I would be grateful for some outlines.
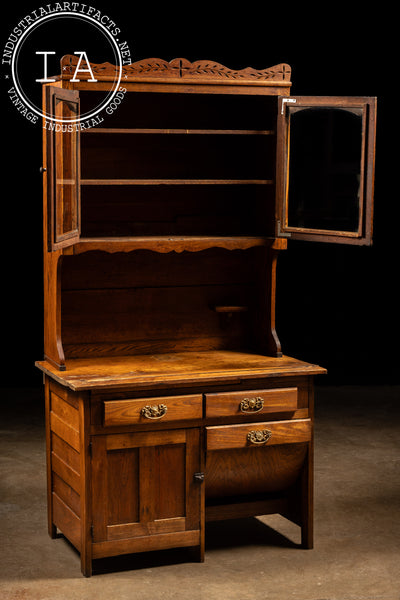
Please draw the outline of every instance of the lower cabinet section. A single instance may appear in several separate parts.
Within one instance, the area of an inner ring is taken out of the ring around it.
[[[190,546],[199,561],[204,559],[206,521],[280,513],[300,526],[302,547],[311,548],[313,543],[313,469],[312,379],[295,377],[287,384],[278,379],[272,382],[270,389],[258,388],[248,391],[201,393],[137,397],[133,389],[112,398],[107,393],[75,392],[45,377],[49,532],[54,538],[58,529],[80,551],[82,573],[91,576],[93,560],[117,555]]]

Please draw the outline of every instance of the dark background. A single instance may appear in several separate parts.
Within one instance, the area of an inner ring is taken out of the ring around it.
[[[292,66],[292,95],[354,95],[378,97],[374,238],[373,247],[361,247],[289,241],[288,250],[281,253],[278,265],[277,331],[285,354],[320,364],[328,369],[328,376],[319,378],[320,384],[398,384],[398,248],[397,244],[398,210],[396,137],[397,133],[396,64],[397,50],[393,19],[374,7],[373,13],[364,5],[309,5],[282,3],[278,8],[272,3],[138,5],[116,1],[111,3],[93,2],[93,6],[111,17],[122,30],[121,38],[127,39],[134,61],[155,56],[168,60],[181,56],[190,60],[211,59],[235,69],[247,67],[264,68],[283,62]],[[41,137],[41,125],[33,125],[18,113],[6,95],[11,82],[6,82],[1,70],[1,105],[3,162],[1,235],[2,243],[2,386],[41,386],[41,374],[34,366],[34,361],[43,358],[42,259]],[[9,4],[2,18],[0,42],[2,49],[17,22],[42,4],[30,2]]]

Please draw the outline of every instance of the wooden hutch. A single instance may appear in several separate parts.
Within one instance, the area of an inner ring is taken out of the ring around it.
[[[44,215],[44,360],[35,363],[44,373],[46,406],[49,534],[54,538],[58,529],[80,551],[82,571],[88,577],[97,558],[175,547],[190,547],[199,561],[204,559],[205,521],[279,513],[301,526],[301,546],[313,547],[313,376],[326,372],[323,368],[283,355],[275,327],[276,262],[291,238],[354,244],[371,244],[376,98],[291,97],[291,69],[286,63],[263,70],[233,70],[212,61],[148,59],[122,68],[121,86],[124,98],[116,110],[95,128],[45,127],[43,139]],[[110,64],[91,65],[96,82],[89,81],[90,74],[71,82],[78,57],[63,57],[61,76],[43,87],[43,110],[54,116],[74,118],[87,113],[110,92],[118,70]]]

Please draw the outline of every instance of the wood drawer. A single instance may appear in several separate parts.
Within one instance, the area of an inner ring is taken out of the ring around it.
[[[202,418],[202,394],[196,395],[188,395],[165,397],[156,397],[136,399],[112,400],[103,401],[104,411],[104,426],[114,426],[158,423],[163,422],[177,421]]]
[[[290,387],[286,388],[282,388],[223,393],[209,394],[206,395],[206,416],[210,418],[233,416],[247,418],[259,414],[263,414],[285,412],[294,412],[298,406],[298,391],[297,387]]]
[[[207,436],[207,451],[239,448],[254,448],[274,445],[309,442],[311,440],[312,426],[310,419],[303,419],[299,420],[267,422],[262,422],[243,425],[215,426],[206,428]]]

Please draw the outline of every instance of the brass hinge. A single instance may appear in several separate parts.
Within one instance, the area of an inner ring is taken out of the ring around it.
[[[283,116],[285,108],[285,104],[290,103],[296,103],[296,99],[294,98],[283,98],[282,101],[281,113]]]
[[[92,458],[92,441],[90,441],[88,445],[88,453],[90,458]]]
[[[279,220],[277,220],[276,225],[276,233],[277,237],[283,238],[282,237],[286,238],[290,238],[291,237],[291,233],[289,232],[282,232],[281,227],[281,221]]]
[[[92,541],[94,538],[94,528],[93,523],[90,528],[90,534]]]
[[[194,481],[198,483],[203,483],[205,479],[205,473],[201,472],[198,472],[194,473]]]

